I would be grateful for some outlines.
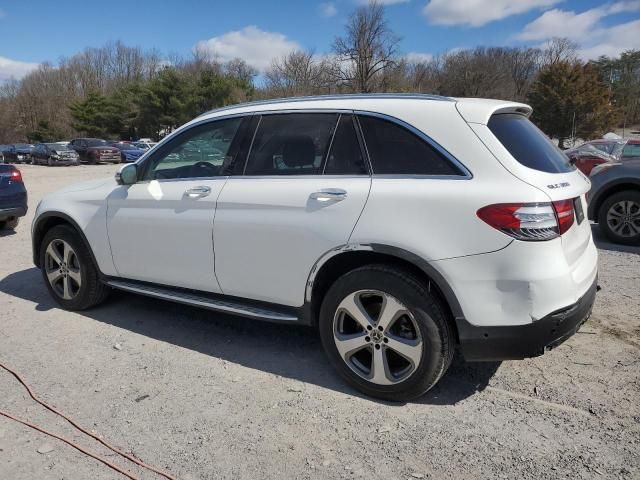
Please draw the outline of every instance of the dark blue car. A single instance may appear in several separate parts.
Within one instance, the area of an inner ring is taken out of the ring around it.
[[[0,164],[0,229],[8,228],[13,230],[18,224],[19,218],[27,214],[27,192],[23,182],[21,173],[14,165],[8,164]]]
[[[143,150],[130,143],[124,142],[116,142],[111,145],[120,150],[122,162],[134,162],[144,154],[146,150]]]

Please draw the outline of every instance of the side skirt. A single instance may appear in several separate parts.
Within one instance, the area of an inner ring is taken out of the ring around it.
[[[108,278],[103,281],[113,288],[152,297],[207,309],[266,321],[300,324],[299,308],[282,306],[221,295],[187,289],[164,286],[130,280]]]

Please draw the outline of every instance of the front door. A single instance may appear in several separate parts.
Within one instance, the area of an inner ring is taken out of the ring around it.
[[[239,117],[208,122],[191,127],[177,135],[138,166],[139,181],[133,185],[118,187],[108,198],[107,227],[114,263],[120,277],[212,292],[221,291],[214,274],[213,225],[217,199],[228,178],[223,173],[226,159],[231,157],[236,146],[234,140],[243,120]]]
[[[244,170],[240,175],[230,177],[219,198],[214,227],[216,274],[224,294],[292,306],[302,306],[308,276],[315,262],[327,251],[347,243],[366,202],[371,182],[351,113],[287,113],[283,114],[263,114],[260,118]]]

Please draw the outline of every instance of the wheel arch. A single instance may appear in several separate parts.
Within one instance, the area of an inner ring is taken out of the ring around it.
[[[428,289],[435,292],[448,312],[457,337],[458,331],[458,323],[465,320],[459,301],[452,289],[439,271],[428,262],[417,255],[401,248],[387,245],[373,243],[371,244],[343,245],[326,253],[316,262],[309,275],[305,291],[305,315],[308,324],[316,325],[322,300],[331,285],[337,278],[351,270],[368,264],[379,263],[397,266],[411,272],[419,279],[424,282]]]
[[[33,261],[34,265],[40,268],[40,251],[42,242],[47,231],[56,226],[61,225],[67,225],[74,229],[81,239],[88,250],[94,264],[99,271],[98,265],[92,249],[83,231],[74,219],[67,214],[56,211],[49,211],[41,214],[34,223],[32,231],[32,247]]]
[[[602,205],[610,196],[626,190],[636,191],[640,192],[640,182],[635,182],[626,180],[616,183],[610,185],[601,191],[593,200],[590,204],[588,210],[588,219],[598,222],[599,212]]]

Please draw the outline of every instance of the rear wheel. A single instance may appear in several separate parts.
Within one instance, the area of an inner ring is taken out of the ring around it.
[[[631,190],[627,190],[612,195],[604,201],[599,210],[598,221],[600,227],[606,236],[613,242],[628,245],[640,245],[640,192]]]
[[[53,160],[50,156],[47,161],[48,166],[52,167],[53,165]]]
[[[90,252],[74,229],[64,224],[53,228],[46,233],[41,245],[40,258],[41,271],[48,289],[53,298],[64,308],[70,310],[83,310],[101,303],[108,296],[109,288],[99,280],[99,273],[93,262]]]
[[[455,349],[453,332],[444,310],[436,297],[429,293],[422,283],[407,271],[382,265],[371,265],[356,269],[339,278],[330,288],[323,301],[320,314],[319,325],[323,345],[331,363],[350,384],[360,391],[370,396],[393,401],[405,401],[422,395],[436,384],[449,367]]]

